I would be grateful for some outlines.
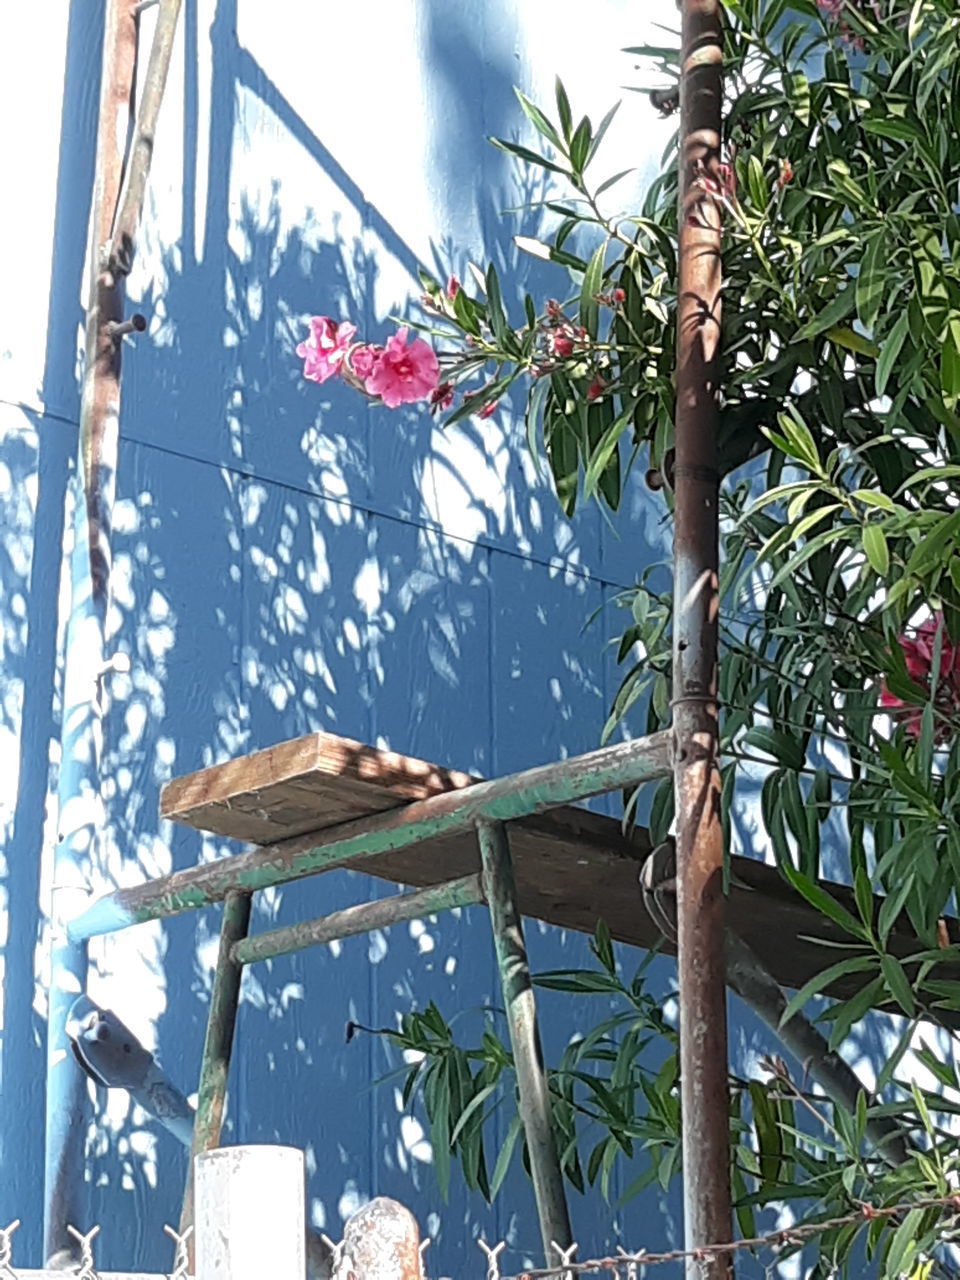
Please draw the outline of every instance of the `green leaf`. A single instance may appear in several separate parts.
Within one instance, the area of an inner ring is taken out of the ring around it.
[[[607,244],[604,239],[595,249],[583,278],[579,308],[581,324],[591,338],[596,340],[599,324],[599,306],[595,297],[600,293],[603,281],[603,270]]]
[[[793,338],[793,342],[801,342],[825,332],[853,313],[855,306],[855,288],[847,287],[839,292],[796,332]]]
[[[616,452],[623,434],[632,423],[635,405],[631,402],[627,408],[611,423],[593,449],[585,471],[583,489],[585,499],[594,495],[603,476]]]
[[[581,272],[586,270],[587,264],[582,258],[532,237],[516,235],[513,241],[521,251],[539,259],[553,261],[559,264]]]
[[[924,1212],[918,1208],[909,1211],[894,1233],[887,1256],[885,1266],[885,1274],[890,1277],[898,1277],[910,1270],[919,1250]]]
[[[471,1119],[491,1094],[495,1092],[497,1087],[496,1083],[491,1083],[478,1091],[473,1097],[461,1114],[450,1136],[451,1147],[457,1141]]]
[[[818,472],[821,468],[819,453],[812,434],[797,410],[792,405],[787,412],[778,414],[778,422],[788,447],[785,451],[800,461],[811,471]]]
[[[854,880],[854,891],[856,904],[860,918],[867,930],[872,930],[873,924],[873,912],[874,900],[869,876],[863,865],[856,868]]]
[[[748,160],[746,177],[747,187],[753,208],[758,212],[764,211],[769,203],[769,191],[762,165],[755,153],[751,153]]]
[[[784,80],[785,89],[793,111],[796,116],[804,126],[810,125],[811,101],[810,84],[805,74],[801,71],[788,73]]]
[[[434,1171],[441,1196],[445,1202],[449,1191],[450,1167],[450,1085],[448,1076],[450,1059],[445,1057],[431,1075],[433,1102],[432,1110],[428,1105],[428,1117],[430,1121]]]
[[[862,540],[864,551],[870,565],[881,578],[886,578],[889,571],[890,563],[889,551],[885,535],[881,526],[876,523],[869,523],[863,527]]]
[[[869,330],[873,330],[887,286],[885,267],[890,246],[888,236],[884,230],[876,233],[867,241],[855,285],[857,313],[861,323]]]
[[[881,969],[884,980],[890,993],[908,1017],[915,1017],[916,1007],[910,983],[902,966],[896,958],[889,954],[885,954],[880,957]]]
[[[524,113],[538,131],[544,137],[561,152],[565,151],[564,143],[557,131],[540,109],[516,87],[514,91]]]
[[[596,189],[593,195],[599,196],[612,187],[626,176],[636,171],[634,167],[619,172],[602,182]]]
[[[836,345],[845,350],[875,358],[879,355],[879,350],[874,343],[848,326],[839,325],[830,327],[826,332],[824,336]]]
[[[877,927],[878,937],[881,945],[885,947],[890,933],[903,910],[904,905],[911,891],[914,887],[914,881],[912,876],[902,876],[893,891],[888,894],[884,899],[878,915]]]
[[[795,770],[803,768],[804,756],[801,746],[795,738],[767,726],[755,725],[744,736],[744,745],[753,747],[773,757],[777,762]]]
[[[784,865],[780,868],[782,873],[791,884],[815,909],[849,933],[865,942],[870,942],[870,931],[823,888],[789,865]]]
[[[572,115],[568,97],[559,75],[555,82],[555,93],[559,119],[564,137],[569,145],[572,135]]]
[[[838,1005],[832,1010],[833,1022],[828,1042],[831,1051],[835,1050],[846,1038],[853,1026],[864,1018],[867,1014],[880,1000],[884,992],[883,978],[878,977],[848,1000]]]
[[[537,167],[560,174],[568,175],[569,171],[561,165],[547,159],[538,153],[520,144],[490,137],[489,141],[499,149]]]
[[[511,1121],[502,1147],[498,1155],[490,1182],[490,1200],[494,1199],[497,1195],[507,1174],[517,1142],[523,1131],[522,1121],[520,1115],[515,1115]]]
[[[852,209],[859,212],[869,205],[865,191],[860,184],[851,177],[850,168],[845,160],[835,159],[827,163],[827,173],[832,180],[836,189],[844,199],[850,202]]]
[[[584,164],[585,168],[589,166],[596,154],[611,123],[620,107],[621,103],[619,101],[610,108],[601,121],[594,135]]]
[[[593,943],[596,954],[600,962],[611,976],[616,976],[616,963],[609,929],[604,921],[600,920],[596,925]]]
[[[462,404],[445,419],[445,425],[450,425],[478,412],[487,404],[498,400],[519,375],[519,369],[514,368],[510,373],[466,397]]]
[[[875,388],[878,396],[883,395],[889,382],[891,373],[898,359],[909,330],[909,320],[907,311],[902,311],[886,339],[881,344],[881,350],[877,361],[875,373]]]
[[[940,371],[940,379],[944,400],[950,407],[955,407],[960,396],[960,316],[951,316],[948,322],[941,350]]]
[[[861,120],[861,127],[869,133],[882,137],[895,140],[913,141],[921,136],[920,131],[917,126],[910,121],[902,118],[884,116],[875,118],[867,117]]]
[[[495,266],[491,263],[488,268],[486,275],[487,311],[490,324],[498,343],[503,347],[507,343],[508,332],[507,321],[503,309],[501,291]]]
[[[589,117],[584,116],[581,120],[576,129],[570,144],[570,155],[572,171],[576,175],[581,175],[586,165],[592,139],[591,124]]]
[[[781,1027],[805,1007],[807,1003],[813,996],[821,993],[835,981],[849,974],[868,971],[877,967],[877,958],[873,953],[851,957],[838,962],[817,973],[805,983],[788,1002],[778,1023]]]

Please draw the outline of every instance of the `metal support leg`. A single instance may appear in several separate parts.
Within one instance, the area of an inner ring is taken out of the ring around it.
[[[180,1235],[193,1224],[194,1214],[193,1168],[195,1156],[218,1146],[221,1134],[243,965],[233,960],[231,952],[235,944],[247,936],[251,910],[251,894],[233,890],[225,898],[217,966],[212,991],[200,1075],[197,1111],[180,1223]]]
[[[519,1093],[520,1114],[524,1127],[545,1256],[548,1267],[555,1261],[553,1243],[565,1249],[573,1242],[560,1165],[552,1130],[549,1094],[535,1009],[535,1000],[525,947],[507,831],[504,823],[480,821],[477,825],[482,864],[482,879],[490,914],[499,971],[507,1013]]]

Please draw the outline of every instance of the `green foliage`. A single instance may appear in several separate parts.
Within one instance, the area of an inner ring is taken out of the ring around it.
[[[833,1047],[843,1043],[872,1006],[883,1005],[907,1020],[902,1040],[881,1072],[877,1098],[851,1115],[810,1095],[777,1069],[769,1083],[732,1081],[735,1184],[741,1230],[752,1231],[757,1206],[789,1199],[808,1217],[828,1219],[863,1201],[889,1205],[912,1193],[943,1195],[958,1171],[947,1126],[960,1111],[956,1070],[928,1050],[920,1056],[938,1084],[929,1092],[896,1079],[920,1018],[952,1038],[960,1006],[956,946],[944,945],[943,918],[960,884],[960,161],[960,15],[953,0],[847,0],[838,19],[809,0],[727,0],[725,155],[730,177],[704,186],[703,198],[721,204],[724,224],[719,462],[722,477],[721,672],[725,828],[762,769],[756,854],[773,858],[794,890],[850,938],[790,1005],[790,1013],[856,974],[856,995],[823,1003],[819,1014]],[[434,332],[447,337],[452,382],[493,373],[448,419],[454,421],[512,389],[526,394],[527,443],[547,460],[563,509],[591,497],[616,508],[627,469],[639,457],[670,508],[672,476],[677,174],[673,153],[640,210],[608,217],[602,199],[624,175],[595,180],[596,157],[612,113],[597,127],[575,115],[560,83],[552,113],[520,96],[520,106],[545,153],[508,140],[496,145],[566,184],[569,196],[550,196],[551,232],[517,245],[558,266],[557,298],[542,309],[526,295],[520,327],[507,315],[509,294],[493,268],[475,272],[483,297],[449,296],[425,279]],[[551,1076],[564,1168],[574,1186],[608,1181],[615,1163],[654,1150],[631,1189],[671,1176],[679,1161],[674,1033],[639,985],[623,986],[598,936],[599,972],[540,978],[577,996],[600,992],[625,1002],[625,1013],[575,1042]],[[425,1049],[425,1028],[404,1028],[427,1056],[416,1070],[437,1142],[457,1150],[470,1183],[491,1194],[480,1133],[485,1105],[510,1076],[510,1055],[495,1036],[463,1060],[451,1044]],[[642,704],[651,730],[669,723],[671,602],[648,569],[617,602],[627,615],[618,656],[626,668],[604,735]],[[935,1210],[915,1210],[901,1220],[878,1219],[823,1232],[817,1275],[847,1264],[859,1237],[885,1276],[921,1274],[944,1227]],[[908,1163],[893,1169],[869,1148],[867,1118],[895,1114],[916,1142]],[[825,848],[854,887],[855,914],[817,885]],[[655,792],[648,822],[656,840],[670,828],[672,801],[668,782]],[[676,76],[676,48],[630,50]],[[918,658],[915,625],[931,615],[944,621]],[[518,1138],[515,1127],[496,1165],[501,1173]],[[655,1043],[668,1057],[647,1065]]]

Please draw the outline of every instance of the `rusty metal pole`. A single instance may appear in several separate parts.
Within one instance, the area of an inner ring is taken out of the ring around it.
[[[719,187],[722,93],[721,0],[682,0],[678,326],[676,380],[673,705],[674,761],[678,870],[678,950],[685,1226],[687,1248],[730,1241],[732,1232],[729,1151],[723,866],[718,755],[717,662],[719,541],[716,401],[720,331],[720,205],[710,194]],[[688,1280],[720,1280],[733,1274],[729,1253],[687,1262]]]

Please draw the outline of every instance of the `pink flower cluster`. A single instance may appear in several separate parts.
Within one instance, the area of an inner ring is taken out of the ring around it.
[[[843,18],[844,10],[849,6],[860,11],[869,8],[876,21],[881,21],[881,10],[877,0],[853,0],[816,0],[817,8],[825,21],[838,24],[838,34],[841,41],[851,47],[861,52],[866,52],[866,44],[862,35],[855,34]]]
[[[934,705],[943,715],[953,717],[960,715],[960,644],[954,645],[945,630],[942,614],[937,614],[917,628],[914,639],[904,634],[897,639],[903,653],[908,676],[918,684],[927,689],[931,687],[936,642],[940,632],[940,669],[934,693]],[[881,705],[889,709],[894,717],[905,724],[909,733],[916,737],[920,734],[922,708],[907,702],[891,693],[883,682],[880,699]],[[934,729],[937,742],[944,742],[953,735],[950,725],[940,721]]]
[[[357,326],[345,321],[338,324],[329,317],[321,316],[310,319],[310,336],[296,347],[296,354],[304,360],[304,378],[321,383],[338,374],[351,384],[391,408],[428,398],[436,391],[439,381],[439,364],[435,351],[419,337],[408,342],[409,330],[405,325],[382,346],[352,342]]]

